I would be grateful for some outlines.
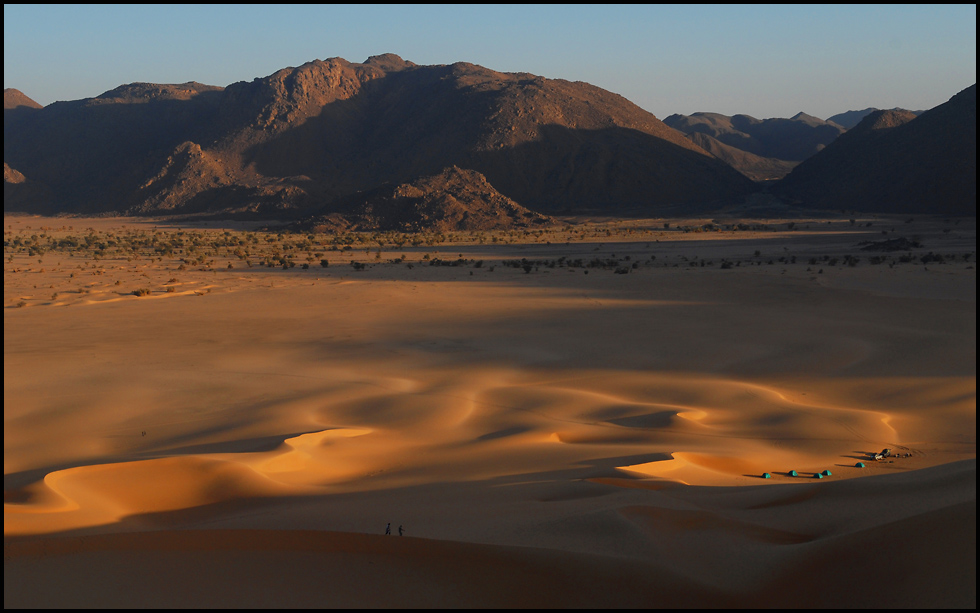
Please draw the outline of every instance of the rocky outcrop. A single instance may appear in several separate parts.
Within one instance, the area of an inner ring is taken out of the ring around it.
[[[354,195],[337,204],[333,209],[304,222],[305,227],[328,226],[364,230],[409,232],[430,231],[482,231],[533,227],[555,223],[550,217],[533,212],[501,194],[478,172],[453,166],[439,173],[394,186],[383,186],[365,193]]]

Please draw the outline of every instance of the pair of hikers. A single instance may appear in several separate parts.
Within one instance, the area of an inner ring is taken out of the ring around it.
[[[385,531],[385,535],[390,535],[391,533],[391,523],[389,522],[386,527]],[[398,532],[399,536],[403,536],[404,529],[402,525],[399,525],[398,530]]]

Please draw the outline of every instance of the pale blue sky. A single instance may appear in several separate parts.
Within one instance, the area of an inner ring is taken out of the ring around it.
[[[926,110],[976,82],[976,5],[612,5],[323,5],[4,5],[4,86],[18,89],[41,104],[92,97],[127,82],[176,83],[194,81],[220,86],[266,76],[281,68],[338,56],[358,63],[370,56],[390,52],[423,66],[466,61],[504,72],[527,72],[550,78],[585,81],[622,95],[662,119],[670,114],[709,111],[729,115],[744,113],[758,118],[789,117],[800,111],[823,118],[845,111],[870,107]]]

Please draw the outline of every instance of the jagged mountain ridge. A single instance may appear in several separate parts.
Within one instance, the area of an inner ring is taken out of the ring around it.
[[[503,195],[535,210],[618,210],[624,207],[654,208],[674,204],[735,201],[754,189],[749,181],[625,98],[593,86],[520,73],[502,73],[467,63],[422,67],[388,53],[357,64],[338,58],[283,69],[266,77],[221,88],[191,82],[179,85],[129,84],[88,100],[55,103],[5,124],[4,161],[26,177],[26,182],[44,185],[52,195],[51,200],[9,203],[33,212],[99,213],[109,211],[145,214],[240,211],[266,216],[305,215],[357,192],[434,175],[451,166],[478,171]]]

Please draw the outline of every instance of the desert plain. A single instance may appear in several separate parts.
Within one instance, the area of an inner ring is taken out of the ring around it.
[[[4,607],[790,607],[976,607],[976,219],[869,216],[679,219],[570,219],[543,229],[411,236],[264,231],[249,223],[4,215]]]

